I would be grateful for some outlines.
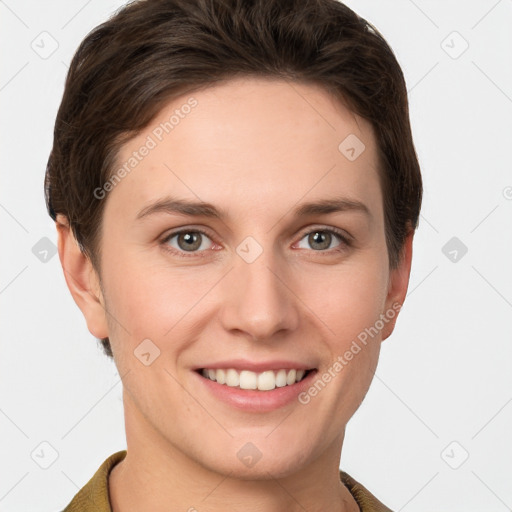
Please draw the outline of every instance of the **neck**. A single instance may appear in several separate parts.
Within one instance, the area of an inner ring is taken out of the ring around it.
[[[284,510],[299,512],[306,510],[313,512],[358,512],[359,508],[351,494],[340,481],[339,466],[343,434],[324,450],[320,456],[293,472],[285,472],[284,476],[275,477],[269,472],[257,479],[237,478],[233,471],[227,472],[219,471],[201,464],[193,455],[185,453],[150,427],[144,419],[135,415],[133,408],[125,405],[127,452],[125,459],[114,467],[109,477],[109,493],[113,512],[167,512],[171,510],[193,512],[219,512],[227,510],[243,510],[247,512],[280,512]]]

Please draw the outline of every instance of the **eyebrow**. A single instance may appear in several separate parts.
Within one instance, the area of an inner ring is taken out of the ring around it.
[[[227,219],[229,217],[226,211],[222,208],[218,208],[209,203],[199,201],[199,202],[171,197],[166,197],[155,202],[145,207],[137,214],[136,219],[139,220],[158,213],[179,214],[195,217],[200,217],[215,218],[221,220]],[[309,202],[301,204],[293,210],[293,217],[304,217],[314,215],[322,215],[340,212],[350,211],[354,211],[362,213],[371,218],[372,216],[370,210],[365,204],[358,200],[340,197]]]

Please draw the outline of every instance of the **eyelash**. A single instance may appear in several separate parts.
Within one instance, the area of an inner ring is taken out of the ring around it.
[[[184,251],[180,251],[170,247],[167,243],[174,237],[183,233],[199,233],[209,238],[212,242],[216,243],[210,235],[205,231],[199,228],[188,228],[186,229],[181,229],[168,234],[161,242],[162,248],[171,254],[186,258],[191,257],[206,257],[200,254],[208,252],[208,250],[187,253]],[[335,228],[318,228],[318,227],[302,233],[299,240],[302,240],[306,236],[312,233],[319,232],[332,234],[339,238],[343,245],[347,248],[352,246],[352,242],[342,231]],[[322,250],[316,251],[312,250],[313,252],[330,254],[343,251],[343,248],[336,248],[328,250]]]

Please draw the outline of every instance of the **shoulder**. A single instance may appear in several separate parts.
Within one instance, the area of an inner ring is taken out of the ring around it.
[[[340,470],[340,479],[348,489],[354,498],[361,510],[361,512],[392,512],[392,510],[387,507],[382,503],[362,485],[345,472]]]
[[[93,476],[75,496],[66,508],[61,512],[112,512],[111,509],[108,490],[108,477],[110,472],[114,466],[125,458],[126,454],[126,450],[122,450],[111,455],[104,461]]]

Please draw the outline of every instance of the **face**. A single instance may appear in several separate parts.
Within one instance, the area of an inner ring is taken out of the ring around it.
[[[390,272],[384,229],[383,199],[378,177],[376,141],[371,126],[316,86],[273,80],[247,78],[233,80],[177,98],[167,105],[143,132],[122,147],[115,169],[125,168],[107,188],[101,243],[101,304],[106,308],[82,307],[92,333],[98,337],[109,336],[116,364],[123,379],[127,438],[167,450],[184,460],[221,474],[235,473],[241,478],[283,477],[318,460],[339,456],[345,426],[368,390],[377,362],[381,340],[390,334],[407,286],[409,260]]]

